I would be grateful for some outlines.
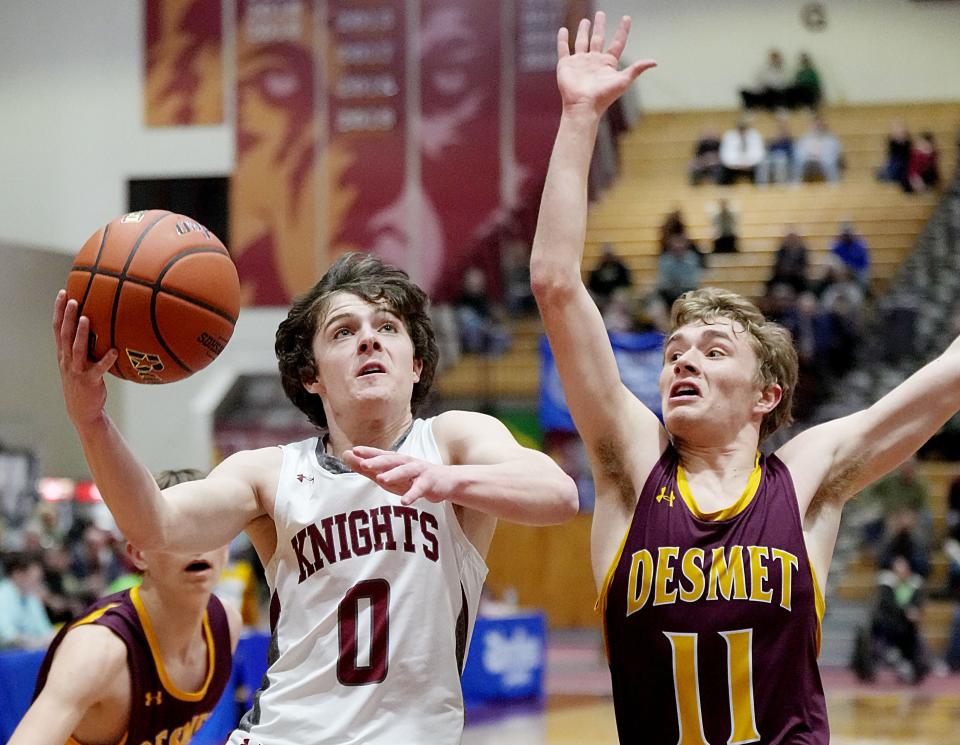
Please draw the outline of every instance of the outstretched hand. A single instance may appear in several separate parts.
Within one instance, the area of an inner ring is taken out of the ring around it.
[[[100,360],[91,361],[88,356],[90,333],[90,321],[86,316],[79,316],[79,309],[76,300],[68,300],[65,291],[61,290],[56,297],[53,321],[53,330],[56,343],[58,364],[65,401],[69,417],[78,428],[102,415],[107,395],[106,387],[103,379],[105,374],[116,361],[119,353],[111,348]]]
[[[432,502],[442,502],[446,497],[442,475],[445,466],[432,463],[399,453],[366,446],[357,446],[344,452],[341,460],[354,471],[370,479],[386,490],[400,496],[402,505],[409,505],[422,498]]]
[[[647,59],[636,62],[623,70],[619,69],[620,61],[629,33],[631,22],[628,16],[622,17],[608,49],[604,52],[605,36],[605,14],[597,11],[592,27],[589,19],[582,19],[579,25],[574,45],[574,54],[570,54],[568,29],[560,28],[557,39],[558,49],[557,77],[563,105],[566,110],[585,108],[600,114],[615,101],[642,72],[656,65],[655,61]]]

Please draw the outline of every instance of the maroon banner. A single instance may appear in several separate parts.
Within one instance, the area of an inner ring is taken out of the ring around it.
[[[144,115],[146,126],[197,125],[220,124],[223,117],[222,0],[147,0],[145,4],[145,82]]]
[[[326,38],[328,131],[325,155],[327,180],[326,199],[328,260],[348,250],[368,250],[419,278],[416,257],[409,248],[419,235],[409,199],[404,189],[406,170],[406,35],[405,30],[406,0],[329,0]]]
[[[424,283],[434,297],[445,301],[457,296],[463,272],[470,263],[475,245],[490,231],[500,207],[500,138],[501,30],[500,3],[471,0],[421,0],[420,39],[421,160],[424,240],[420,246]],[[438,225],[440,245],[434,245],[430,230]]]
[[[230,187],[231,252],[238,267],[245,305],[286,305],[292,296],[310,287],[318,278],[317,198],[317,158],[318,124],[315,112],[315,21],[312,0],[237,0],[237,81],[236,164]]]

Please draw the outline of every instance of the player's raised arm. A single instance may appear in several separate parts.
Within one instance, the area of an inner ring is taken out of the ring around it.
[[[778,454],[791,467],[803,510],[818,494],[842,503],[898,465],[922,445],[960,409],[960,337],[938,357],[916,372],[865,410],[809,429],[781,448]],[[803,503],[804,493],[808,495],[808,504]]]
[[[617,99],[640,73],[656,64],[646,59],[620,71],[619,64],[631,23],[626,16],[621,21],[609,47],[604,51],[605,18],[603,12],[597,14],[593,25],[585,18],[578,27],[574,54],[570,54],[566,29],[559,30],[557,77],[562,100],[562,116],[547,175],[531,257],[531,281],[563,385],[566,400],[578,430],[594,455],[603,442],[624,440],[620,433],[642,431],[652,436],[641,435],[641,444],[650,442],[659,454],[658,420],[623,387],[602,318],[581,279],[581,261],[586,229],[588,172],[601,117],[610,104]]]
[[[78,316],[78,305],[62,291],[57,295],[53,324],[62,388],[68,414],[79,435],[91,474],[122,532],[134,543],[144,548],[180,551],[208,550],[226,544],[263,512],[253,482],[249,480],[257,471],[258,456],[239,453],[232,463],[225,461],[208,479],[179,485],[169,491],[169,498],[164,497],[148,469],[138,460],[105,410],[107,392],[103,377],[117,355],[113,349],[97,362],[88,360],[89,320]]]

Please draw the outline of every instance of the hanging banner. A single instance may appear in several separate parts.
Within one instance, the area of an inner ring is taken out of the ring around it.
[[[146,125],[151,127],[181,125],[209,125],[223,123],[222,0],[145,0],[145,83],[144,116]]]
[[[411,242],[419,240],[410,195],[405,192],[407,135],[406,96],[406,0],[329,0],[325,49],[326,70],[327,139],[325,153],[327,179],[326,204],[329,261],[345,251],[358,250],[373,252],[389,263],[404,269],[418,280],[418,265],[410,250]]]
[[[610,338],[622,382],[638,399],[659,417],[661,412],[661,402],[659,388],[659,377],[663,363],[663,352],[664,334],[657,332],[642,333],[610,333]],[[539,415],[541,427],[546,431],[575,431],[574,423],[567,407],[559,376],[549,344],[545,336],[540,340],[541,361]]]
[[[420,90],[421,111],[420,132],[424,231],[431,238],[420,245],[427,289],[440,300],[450,300],[458,293],[463,272],[471,260],[473,246],[491,230],[500,206],[500,136],[501,32],[500,3],[471,0],[422,0],[420,22]],[[433,242],[432,225],[439,226],[439,246]]]
[[[231,252],[237,265],[245,304],[260,305],[287,305],[294,295],[311,287],[319,277],[316,192],[319,124],[316,114],[315,77],[315,30],[314,3],[310,0],[237,0],[237,89],[236,164],[230,187]]]

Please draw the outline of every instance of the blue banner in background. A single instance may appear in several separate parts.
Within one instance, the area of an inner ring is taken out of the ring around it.
[[[609,335],[622,381],[635,396],[659,417],[661,412],[661,405],[658,380],[662,366],[664,334],[657,332],[641,333],[613,333]],[[541,426],[546,431],[576,431],[566,404],[559,376],[548,341],[545,336],[540,339],[541,362],[539,414]]]

